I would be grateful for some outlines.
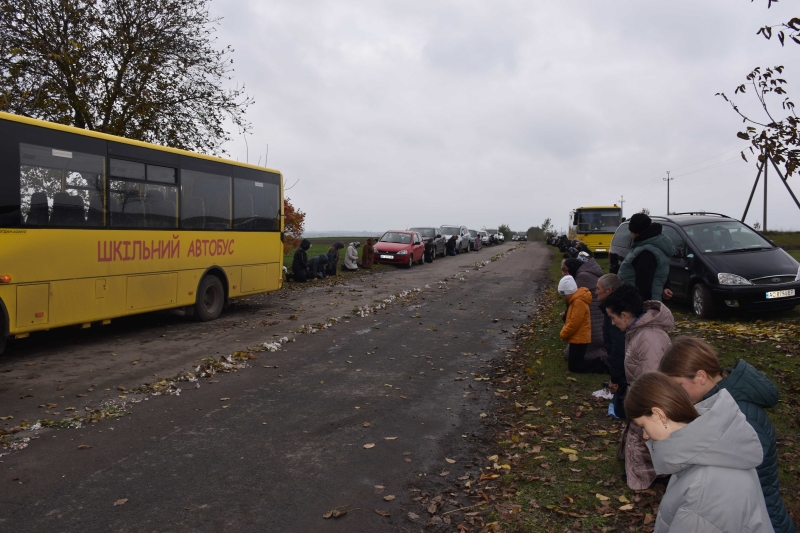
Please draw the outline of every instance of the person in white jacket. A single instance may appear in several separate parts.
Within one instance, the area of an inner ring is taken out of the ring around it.
[[[358,253],[357,249],[360,245],[360,242],[353,242],[349,244],[347,249],[343,267],[341,269],[348,271],[354,271],[358,270]]]
[[[626,416],[641,428],[657,474],[671,474],[670,482],[659,506],[654,533],[774,533],[759,480],[755,469],[762,461],[763,452],[758,436],[728,391],[724,389],[694,406],[685,390],[664,374],[652,372],[639,377],[628,391],[625,403]]]

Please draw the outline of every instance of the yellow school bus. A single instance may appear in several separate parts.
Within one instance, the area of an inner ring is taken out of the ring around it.
[[[586,244],[593,253],[607,253],[614,234],[621,221],[622,209],[615,204],[611,206],[592,206],[576,208],[570,212],[569,238],[580,240]]]
[[[276,290],[282,285],[283,177],[279,171],[0,112],[0,332],[0,354],[8,337],[23,338],[35,331],[73,325],[86,328],[121,316],[181,307],[200,321],[217,319],[228,299]]]

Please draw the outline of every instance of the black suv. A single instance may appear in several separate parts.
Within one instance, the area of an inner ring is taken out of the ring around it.
[[[441,233],[441,228],[437,227],[413,227],[407,231],[414,231],[420,233],[425,242],[430,238],[434,239],[433,243],[434,247],[434,257],[441,255],[441,256],[445,256],[446,252],[446,240]]]
[[[723,215],[704,213],[681,213],[665,217],[655,216],[650,219],[662,225],[664,234],[672,240],[676,251],[670,261],[669,287],[677,299],[691,301],[694,312],[699,317],[710,318],[718,308],[761,310],[790,309],[800,304],[800,264],[782,249],[753,229],[737,220]],[[610,271],[616,274],[632,243],[627,221],[618,227],[610,245],[609,256]]]

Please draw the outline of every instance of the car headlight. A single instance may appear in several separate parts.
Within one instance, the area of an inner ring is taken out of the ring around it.
[[[798,271],[796,276],[795,281],[800,281],[800,267],[798,267]]]
[[[406,250],[401,250],[397,252],[396,255],[408,255],[408,251]]]
[[[753,285],[750,281],[740,276],[734,274],[728,273],[718,273],[718,280],[720,284],[731,285]]]

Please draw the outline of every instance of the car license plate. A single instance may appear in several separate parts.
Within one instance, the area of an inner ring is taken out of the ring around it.
[[[775,291],[771,291],[766,293],[766,298],[771,299],[795,296],[795,289],[787,289],[789,290]]]
[[[383,259],[392,259],[395,257],[391,255],[380,255],[380,258]]]

